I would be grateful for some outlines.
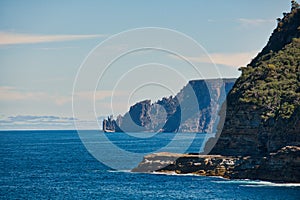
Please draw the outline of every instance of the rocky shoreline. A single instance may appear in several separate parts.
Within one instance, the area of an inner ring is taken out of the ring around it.
[[[187,154],[179,154],[163,152],[152,154],[145,156],[142,162],[137,167],[132,170],[132,172],[138,172],[151,173],[156,172],[165,173],[188,174],[193,174],[205,176],[217,176],[229,179],[248,179],[269,181],[283,183],[300,183],[300,172],[297,168],[300,164],[300,147],[294,146],[286,146],[274,153],[270,153],[269,155],[264,157],[250,156],[233,156],[211,155]]]

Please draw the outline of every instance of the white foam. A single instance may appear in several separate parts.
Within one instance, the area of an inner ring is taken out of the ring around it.
[[[266,181],[260,181],[244,179],[245,180],[236,180],[218,181],[213,181],[213,182],[225,184],[240,184],[240,186],[245,187],[300,187],[300,183],[277,183]]]
[[[175,172],[152,172],[150,173],[146,173],[149,174],[159,175],[174,176],[197,176],[215,178],[221,179],[223,180],[216,181],[212,180],[211,182],[219,183],[224,184],[238,184],[243,187],[300,187],[300,183],[277,183],[266,181],[253,180],[245,179],[230,180],[220,176],[205,176],[191,173],[183,174],[179,174]],[[108,172],[117,173],[138,173],[136,172],[131,172],[131,170],[108,170]]]
[[[152,172],[150,174],[166,175],[169,176],[195,176],[208,177],[206,176],[200,175],[191,173],[181,174],[179,174],[175,172]]]
[[[254,184],[249,184],[243,185],[241,186],[248,187],[300,187],[300,183],[276,183],[264,181],[259,181],[261,182],[258,182]]]
[[[108,172],[113,173],[132,173],[131,170],[107,170]]]

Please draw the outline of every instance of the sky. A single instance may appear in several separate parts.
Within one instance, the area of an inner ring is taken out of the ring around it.
[[[150,99],[154,101],[164,96],[175,95],[189,79],[239,77],[238,67],[247,65],[256,54],[263,48],[276,25],[276,18],[282,17],[282,13],[290,11],[290,0],[284,0],[247,0],[239,1],[235,0],[219,1],[198,0],[178,1],[171,0],[159,1],[140,1],[136,0],[128,1],[66,1],[62,0],[46,1],[32,1],[2,0],[0,6],[0,129],[74,129],[74,121],[80,121],[84,123],[86,129],[95,128],[92,122],[96,117],[100,119],[110,114],[123,114],[135,102],[145,99]],[[182,48],[186,52],[183,56],[200,66],[203,76],[199,76],[177,56],[165,51],[144,49],[136,52],[127,54],[113,63],[103,76],[99,76],[103,67],[101,63],[112,55],[134,47],[135,45],[156,44],[163,46],[169,42],[174,43],[168,47],[178,50]],[[187,38],[200,45],[202,49],[196,54],[196,47],[188,49],[189,42]],[[213,70],[218,70],[218,76],[210,75]],[[95,103],[94,109],[84,105]]]

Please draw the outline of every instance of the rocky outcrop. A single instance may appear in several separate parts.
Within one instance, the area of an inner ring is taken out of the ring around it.
[[[103,120],[103,127],[102,127],[105,132],[122,132],[122,131],[119,127],[116,121],[112,119],[112,116],[108,117],[108,118]]]
[[[132,170],[134,172],[159,172],[166,173],[189,174],[194,174],[206,176],[218,176],[231,179],[257,179],[276,182],[294,182],[298,183],[300,180],[300,171],[298,170],[300,165],[300,147],[291,146],[287,146],[274,153],[272,153],[265,157],[258,156],[248,156],[244,157],[240,156],[205,155],[186,154],[158,153],[145,156],[143,160],[138,167]]]
[[[141,101],[130,107],[130,110],[124,116],[120,116],[115,120],[111,120],[113,124],[120,128],[119,130],[126,132],[178,132],[176,131],[185,132],[204,132],[211,133],[216,131],[216,127],[214,125],[219,119],[218,112],[228,93],[232,87],[236,79],[211,79],[209,80],[192,80],[174,97],[172,96],[163,98],[154,103],[149,100]],[[107,120],[103,120],[103,130],[114,130],[107,126]]]

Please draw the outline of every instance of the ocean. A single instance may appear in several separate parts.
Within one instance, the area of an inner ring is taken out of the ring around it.
[[[156,151],[164,150],[162,146],[167,146],[171,141],[178,140],[176,144],[167,149],[174,152],[184,149],[179,146],[189,145],[185,152],[197,152],[201,151],[204,138],[204,134],[191,135],[187,134],[178,138],[171,133],[159,134],[149,137],[142,134],[137,140],[135,135],[127,135],[123,133],[110,133],[105,135],[107,141],[98,141],[97,136],[105,134],[98,131],[86,131],[80,133],[80,138],[76,130],[57,131],[38,130],[34,131],[0,131],[0,199],[273,199],[300,199],[300,184],[278,184],[261,181],[239,180],[228,180],[216,177],[206,177],[191,175],[185,175],[132,173],[126,167],[136,166],[141,160],[143,155]],[[136,156],[130,160],[130,165],[125,165],[121,158],[110,157],[116,152],[109,153],[111,147],[103,143],[116,146],[124,152],[129,152]],[[90,142],[97,146],[101,146],[100,150],[104,152],[99,156],[108,155],[102,160],[104,164],[95,158],[95,152],[81,139],[86,134]],[[117,170],[111,167],[117,165]],[[189,144],[191,138],[193,143]]]

